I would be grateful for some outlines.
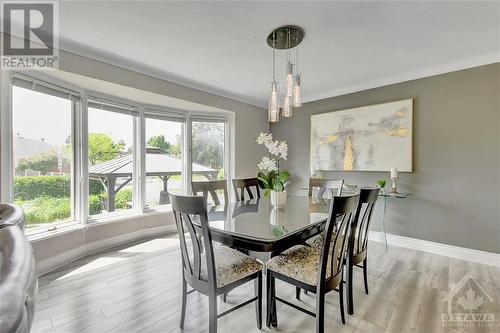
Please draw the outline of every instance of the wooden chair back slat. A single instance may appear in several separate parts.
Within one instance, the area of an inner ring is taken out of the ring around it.
[[[208,282],[214,288],[216,288],[216,283],[215,262],[210,228],[208,222],[206,196],[184,196],[171,194],[172,208],[179,236],[180,242],[183,266],[186,272],[196,279],[201,280],[201,271],[202,255],[206,255]],[[200,228],[196,228],[192,221],[192,218],[198,218],[201,226],[201,235],[204,243],[202,248],[199,233]],[[187,229],[191,243],[193,255],[191,260],[186,234]],[[201,252],[204,247],[204,253]]]
[[[209,193],[215,205],[219,205],[222,204],[216,191],[221,190],[223,191],[224,201],[226,203],[228,202],[227,181],[225,180],[216,180],[210,181],[191,182],[193,194],[197,195],[198,193],[202,193],[207,199]]]
[[[258,178],[248,178],[244,179],[232,179],[233,186],[235,193],[235,195],[238,201],[245,201],[245,189],[247,193],[250,200],[254,198],[254,194],[251,189],[254,188],[255,194],[257,198],[260,198],[260,189],[258,183]]]
[[[369,230],[374,208],[379,195],[380,189],[378,188],[360,188],[360,197],[359,202],[354,220],[353,227],[353,233],[355,242],[354,247],[354,254],[361,253],[365,251],[367,247],[368,242]]]
[[[314,190],[317,189],[317,194],[314,196],[320,199],[324,197],[325,193],[328,193],[330,198],[336,196],[342,195],[342,188],[345,180],[339,179],[323,179],[309,178],[309,187],[308,196],[313,198]]]
[[[329,216],[325,227],[324,236],[319,264],[318,285],[322,291],[326,281],[326,277],[328,262],[330,260],[330,268],[331,278],[339,276],[343,268],[343,263],[344,257],[347,247],[349,230],[355,213],[359,198],[359,194],[347,196],[335,196],[331,199],[329,211]]]

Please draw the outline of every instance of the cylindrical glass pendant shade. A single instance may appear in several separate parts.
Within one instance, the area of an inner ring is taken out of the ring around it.
[[[282,116],[285,117],[291,117],[292,115],[292,110],[291,97],[289,96],[285,96],[283,101],[282,112]]]
[[[296,75],[296,82],[295,86],[293,90],[293,107],[301,107],[302,105],[301,91],[300,80],[300,75]]]
[[[287,66],[286,85],[286,96],[292,97],[293,93],[293,67],[292,63],[288,62]]]
[[[268,110],[269,122],[278,122],[279,120],[279,105],[278,96],[276,90],[276,84],[274,81],[272,84],[272,90],[271,95],[269,101],[269,108]]]

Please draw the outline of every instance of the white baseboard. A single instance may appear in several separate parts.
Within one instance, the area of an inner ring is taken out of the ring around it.
[[[498,267],[500,268],[500,254],[466,248],[451,245],[412,238],[391,234],[387,234],[387,239],[388,245],[416,250],[449,257],[473,262]],[[369,240],[379,242],[383,242],[383,236],[382,232],[374,231],[370,231]]]
[[[134,241],[163,234],[175,233],[176,229],[175,225],[165,226],[145,229],[124,235],[83,244],[74,248],[70,251],[66,251],[60,254],[37,262],[37,267],[38,275],[41,276],[79,259],[89,255],[93,254]]]

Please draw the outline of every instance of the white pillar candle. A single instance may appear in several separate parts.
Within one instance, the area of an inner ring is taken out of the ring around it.
[[[397,168],[395,167],[391,167],[390,173],[391,175],[391,179],[396,178],[398,177]]]

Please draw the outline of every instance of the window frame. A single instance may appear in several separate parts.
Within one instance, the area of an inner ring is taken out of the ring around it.
[[[20,73],[13,71],[3,71],[0,80],[0,153],[2,157],[0,161],[0,198],[2,202],[12,202],[13,182],[13,140],[12,136],[13,122],[13,108],[12,93],[14,77],[19,77],[62,92],[78,98],[71,97],[72,105],[72,178],[71,182],[72,194],[72,211],[73,217],[71,221],[47,223],[47,227],[41,226],[26,233],[30,237],[43,237],[53,231],[58,230],[62,231],[76,227],[85,228],[92,224],[118,221],[139,216],[145,213],[151,213],[171,211],[170,205],[162,205],[150,207],[145,207],[146,176],[145,172],[146,144],[145,132],[147,115],[156,114],[183,120],[181,128],[182,148],[182,181],[184,194],[191,194],[192,164],[192,121],[212,121],[224,123],[224,169],[229,189],[234,173],[234,161],[231,153],[234,149],[234,112],[228,111],[212,111],[203,112],[172,108],[135,102],[119,96],[109,95],[77,86],[36,71],[27,71]],[[125,211],[90,216],[88,210],[89,177],[88,150],[88,101],[104,101],[118,105],[123,105],[134,108],[139,113],[134,119],[134,135],[133,208]]]
[[[231,126],[230,120],[230,116],[222,115],[218,116],[199,114],[193,114],[190,118],[191,122],[190,126],[192,131],[192,123],[194,122],[217,123],[224,123],[224,159],[223,163],[224,173],[224,178],[227,182],[228,194],[231,202],[233,198],[231,190],[232,186],[231,182],[232,176],[230,165],[231,156],[230,152],[231,152],[230,146],[231,142],[230,137],[230,130]],[[190,144],[190,162],[192,166],[192,132],[191,130],[190,136],[191,139]],[[193,181],[192,180],[192,173],[190,173],[190,178],[189,182]],[[189,187],[190,193],[192,193],[190,185]]]
[[[80,206],[77,200],[80,200],[80,190],[81,184],[77,181],[80,169],[78,164],[80,159],[81,149],[80,145],[77,145],[78,141],[80,124],[79,122],[82,98],[80,92],[49,83],[30,76],[9,72],[6,76],[9,84],[5,84],[7,80],[0,82],[1,87],[2,99],[9,101],[7,105],[2,105],[2,125],[0,129],[0,135],[1,141],[6,143],[0,151],[5,164],[0,165],[1,172],[0,177],[0,182],[2,186],[1,198],[2,202],[13,202],[14,167],[13,148],[13,122],[14,118],[13,101],[13,90],[15,86],[50,96],[61,98],[67,98],[71,105],[70,115],[71,121],[70,127],[71,145],[72,152],[71,157],[70,196],[71,214],[69,219],[65,221],[60,221],[48,222],[42,226],[39,226],[30,230],[26,229],[28,235],[35,235],[60,229],[70,228],[79,224]],[[14,84],[17,79],[26,82],[31,82],[32,88]],[[45,91],[40,91],[34,88],[36,86],[42,86]]]
[[[86,210],[87,214],[86,223],[97,223],[101,221],[106,221],[111,220],[116,217],[120,218],[127,215],[140,212],[140,194],[138,193],[140,189],[140,162],[137,158],[141,159],[141,152],[138,146],[139,137],[140,135],[139,130],[141,122],[141,116],[140,107],[120,101],[114,101],[107,98],[100,97],[96,97],[94,93],[86,95],[86,106],[85,111],[87,119],[87,126],[84,128],[87,136],[87,144],[85,147],[87,154],[87,169],[81,171],[86,172],[87,202],[85,207],[82,207],[82,210]],[[106,212],[94,215],[89,215],[88,199],[89,185],[90,183],[88,158],[89,108],[100,110],[99,109],[116,114],[128,115],[132,117],[133,146],[132,155],[133,166],[132,171],[132,208],[122,211]]]
[[[181,172],[182,194],[190,193],[187,190],[191,187],[186,185],[187,172],[186,167],[186,159],[187,157],[185,153],[186,140],[185,136],[187,124],[188,115],[179,112],[179,110],[168,108],[161,108],[157,106],[150,106],[143,107],[142,115],[144,120],[142,135],[144,136],[141,147],[143,157],[141,157],[144,163],[142,167],[144,171],[140,175],[145,179],[141,184],[143,187],[141,193],[142,197],[141,198],[142,212],[159,212],[171,209],[169,204],[151,206],[146,206],[145,198],[146,188],[146,182],[147,178],[146,173],[146,152],[147,138],[145,137],[146,133],[146,118],[166,121],[177,122],[181,124],[181,162],[182,168]]]

